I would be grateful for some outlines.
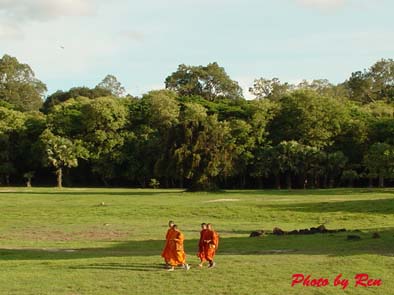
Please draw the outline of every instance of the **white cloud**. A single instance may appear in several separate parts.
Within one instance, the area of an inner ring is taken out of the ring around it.
[[[24,32],[33,23],[38,23],[52,21],[62,17],[85,16],[94,15],[97,11],[99,1],[89,0],[0,0],[0,37],[8,39],[19,39],[25,35]]]
[[[348,1],[346,0],[296,0],[296,2],[304,6],[308,7],[324,9],[333,9],[341,7],[345,5]]]
[[[94,1],[90,0],[14,0],[0,0],[0,16],[9,20],[18,21],[45,21],[64,16],[75,16],[90,15],[96,13],[97,5]]]
[[[144,41],[145,36],[144,35],[142,32],[134,30],[126,30],[122,31],[118,34],[120,38],[131,41],[135,41],[140,42]]]
[[[253,94],[249,92],[249,88],[253,86],[253,81],[259,77],[245,76],[239,76],[241,77],[237,77],[234,79],[237,83],[238,81],[239,86],[242,88],[244,97],[247,99],[253,99],[255,98]]]
[[[19,39],[23,37],[23,33],[20,28],[19,26],[13,24],[5,23],[0,23],[0,39],[5,40],[12,40]]]

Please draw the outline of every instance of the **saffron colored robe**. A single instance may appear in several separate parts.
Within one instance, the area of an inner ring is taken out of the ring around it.
[[[179,231],[175,231],[175,237],[172,238],[169,242],[169,258],[168,263],[172,266],[182,265],[186,263],[186,255],[184,249],[184,234]]]
[[[198,251],[197,256],[201,261],[202,262],[206,261],[204,249],[204,243],[206,232],[209,230],[207,229],[202,229],[200,233],[200,238],[198,246]]]
[[[166,241],[165,246],[163,250],[161,255],[167,263],[169,261],[170,253],[170,240],[174,239],[176,237],[177,233],[172,227],[170,228],[169,228],[166,234]]]
[[[203,245],[205,259],[211,262],[213,259],[215,255],[218,248],[219,241],[219,237],[216,231],[212,230],[207,230],[207,231],[204,235],[203,240],[204,238],[204,247]]]

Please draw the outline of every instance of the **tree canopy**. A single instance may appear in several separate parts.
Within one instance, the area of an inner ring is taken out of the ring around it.
[[[22,184],[27,179],[29,183],[47,184],[56,181],[57,185],[102,185],[145,186],[152,184],[167,187],[182,187],[194,190],[206,189],[271,187],[282,188],[313,188],[358,185],[393,185],[394,143],[393,60],[384,58],[366,70],[353,72],[345,82],[334,84],[324,78],[292,84],[277,79],[257,78],[250,90],[256,99],[247,100],[242,97],[242,90],[217,63],[200,66],[180,65],[177,70],[165,79],[166,89],[148,91],[140,97],[125,96],[124,89],[114,76],[108,75],[93,88],[77,87],[50,94],[40,110],[45,85],[34,77],[34,73],[28,65],[20,64],[15,58],[5,55],[0,62],[0,184]]]
[[[230,79],[224,68],[219,66],[215,61],[205,66],[188,66],[183,64],[179,65],[177,71],[176,71],[166,78],[165,82],[166,88],[177,92],[182,96],[190,96],[194,95],[201,96],[210,101],[216,100],[221,98],[238,99],[243,97],[241,88],[238,83]]]
[[[29,65],[20,63],[16,58],[5,54],[0,60],[0,100],[8,103],[18,110],[23,111],[33,111],[38,110],[42,106],[44,95],[47,89],[45,84],[35,77],[35,74]]]

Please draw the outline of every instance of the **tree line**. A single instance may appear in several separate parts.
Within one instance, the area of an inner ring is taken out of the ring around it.
[[[165,89],[150,91],[140,97],[129,95],[113,75],[108,75],[94,88],[74,87],[66,91],[57,91],[45,97],[46,85],[37,78],[29,65],[20,63],[15,57],[4,55],[0,60],[0,181],[2,185],[33,183],[41,185],[79,185],[177,187],[199,190],[223,188],[319,188],[343,186],[391,186],[394,175],[394,63],[392,59],[379,60],[367,70],[353,72],[343,83],[333,84],[326,80],[303,81],[297,84],[282,82],[277,78],[258,78],[249,90],[256,98],[252,100],[245,100],[241,87],[216,63],[200,66],[181,65],[165,79]]]

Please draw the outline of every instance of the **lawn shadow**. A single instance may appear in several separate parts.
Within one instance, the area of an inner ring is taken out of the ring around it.
[[[162,271],[166,268],[164,264],[152,264],[146,263],[148,264],[140,263],[94,263],[92,264],[87,264],[70,266],[69,269],[73,269],[75,270],[86,269],[91,270],[89,269],[108,270],[120,270],[125,271],[123,270],[132,271],[139,271],[137,272],[144,271],[142,272]]]
[[[268,235],[254,238],[244,237],[229,237],[221,238],[217,255],[317,255],[340,256],[349,256],[363,254],[372,254],[390,256],[394,256],[394,229],[389,228],[383,231],[379,231],[380,238],[372,239],[373,229],[355,233],[353,232],[317,234],[311,235],[286,235],[282,236]],[[102,248],[60,249],[0,249],[0,260],[61,260],[117,257],[150,256],[156,256],[158,261],[162,261],[160,255],[164,245],[164,240],[145,240],[141,241],[124,241],[112,247]],[[185,250],[188,257],[196,257],[198,241],[197,239],[194,239],[185,241]],[[149,271],[154,270],[160,266],[146,264],[142,267],[137,265],[123,265],[119,267],[123,269],[129,267],[135,270],[145,270]],[[349,234],[358,235],[361,239],[356,241],[346,240]],[[88,266],[97,268],[108,267],[117,267],[119,266],[103,265],[99,265]]]
[[[223,194],[232,194],[236,193],[248,195],[255,195],[286,196],[290,196],[303,195],[301,196],[310,195],[322,195],[320,196],[329,195],[342,195],[353,196],[363,194],[369,194],[373,193],[380,194],[394,194],[394,188],[335,188],[331,189],[290,189],[262,190],[229,190],[223,191]]]
[[[293,204],[282,204],[264,205],[264,207],[268,207],[277,210],[317,213],[325,212],[337,212],[360,213],[390,214],[394,214],[394,198],[384,198],[386,199],[364,200],[349,200],[325,202],[291,203]]]
[[[184,189],[144,189],[128,188],[122,189],[100,188],[66,188],[60,189],[53,187],[49,192],[48,189],[40,192],[40,188],[34,188],[30,189],[22,188],[5,188],[0,188],[0,195],[6,194],[19,195],[67,195],[90,196],[104,195],[119,196],[152,196],[178,194],[193,194],[208,193],[204,191],[190,192]],[[334,189],[294,189],[288,190],[284,189],[280,190],[222,190],[215,192],[209,192],[209,194],[218,195],[227,195],[242,194],[246,196],[260,195],[273,196],[295,196],[299,195],[303,196],[310,195],[346,195],[353,196],[363,194],[369,194],[373,193],[380,194],[394,194],[394,188],[336,188]]]
[[[108,192],[108,191],[81,191],[75,190],[76,191],[63,190],[59,190],[55,189],[49,192],[47,191],[40,192],[40,191],[0,191],[0,195],[4,194],[13,195],[41,195],[64,196],[97,196],[101,195],[108,196],[153,196],[163,195],[182,194],[186,192],[183,190],[160,190],[156,191],[152,190],[140,191],[132,191],[134,190],[126,191],[116,191],[116,190]]]

